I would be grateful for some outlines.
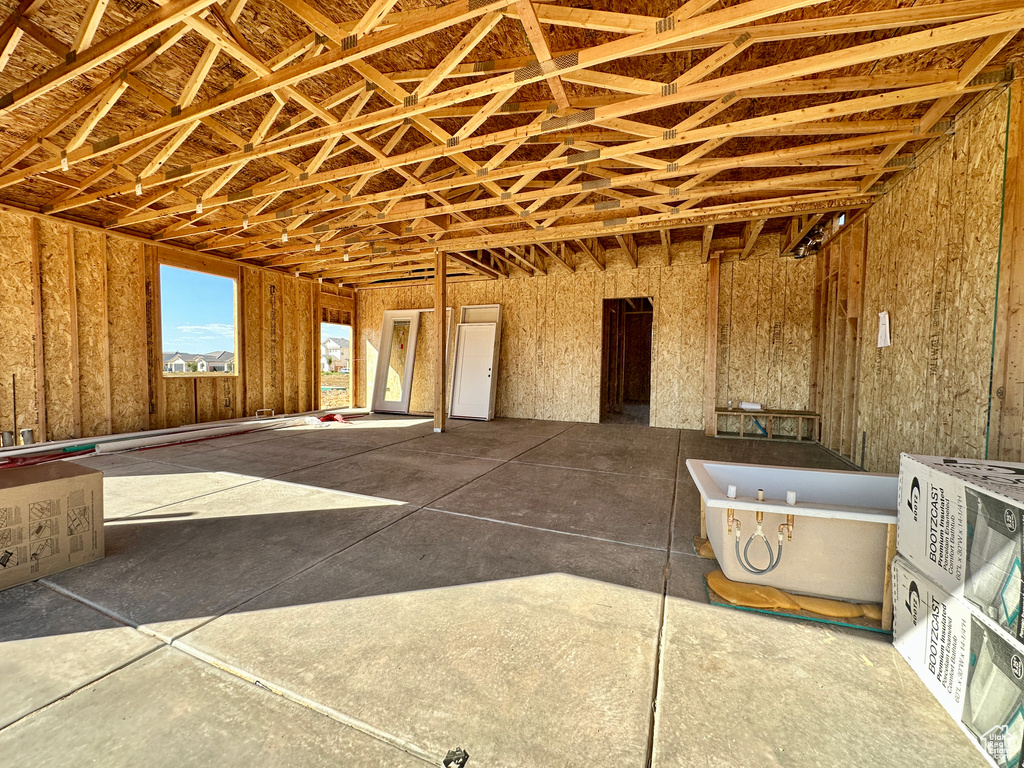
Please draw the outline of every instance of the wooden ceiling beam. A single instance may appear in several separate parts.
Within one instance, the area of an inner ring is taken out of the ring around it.
[[[862,97],[834,103],[718,125],[711,128],[676,131],[675,135],[668,133],[662,138],[601,149],[599,154],[602,158],[647,151],[684,142],[727,136],[747,135],[761,131],[768,131],[783,125],[818,121],[823,118],[887,108],[896,105],[934,99],[948,94],[955,88],[955,84],[945,83]],[[382,170],[433,156],[442,156],[444,151],[427,147],[391,159],[386,163],[372,163],[357,170]],[[525,133],[525,129],[512,129],[468,140],[460,144],[463,151],[496,143],[502,143]],[[302,183],[291,183],[289,187],[308,186],[325,181],[333,181],[350,176],[355,172],[355,168],[344,168],[316,178],[311,177]],[[708,114],[726,107],[729,100],[721,99],[717,108],[715,103],[696,114],[693,118],[706,119]],[[192,173],[227,164],[226,157],[211,162],[192,166],[188,170]],[[992,87],[991,82],[971,87],[979,89]],[[254,194],[262,192],[261,185],[251,188]],[[275,192],[280,188],[267,185],[262,188]],[[239,160],[244,153],[236,153],[229,156]],[[86,204],[91,198],[85,197],[78,204]],[[494,170],[485,180],[493,181]],[[703,83],[697,83],[694,87],[703,87]],[[93,200],[107,195],[96,195]],[[719,78],[711,82],[717,82],[726,78]]]
[[[541,27],[531,0],[516,0],[514,6],[527,38],[538,64],[543,68],[550,70],[557,69],[551,64],[552,60],[551,52],[547,40]],[[571,106],[561,79],[557,74],[552,74],[545,79],[556,103],[560,109],[567,109]]]
[[[614,218],[602,216],[595,221],[551,228],[540,231],[521,230],[493,235],[478,236],[478,241],[456,238],[439,238],[428,241],[428,248],[440,245],[452,250],[462,249],[476,242],[500,248],[553,240],[579,239],[596,234],[609,237],[630,233],[640,225],[656,222],[670,228],[682,226],[681,222],[719,212],[724,206],[689,210],[685,204],[669,213],[645,215],[617,210],[620,215]],[[787,205],[794,201],[813,201],[857,198],[856,184],[853,189],[798,195],[787,194],[783,197],[770,198],[731,204],[736,211],[754,211],[735,219],[740,221],[768,217],[754,215],[767,205],[780,200]],[[356,255],[404,252],[416,245],[389,237],[355,237],[333,245]],[[777,195],[791,190],[792,185],[774,181],[771,185],[761,182],[742,182],[748,190],[766,192],[774,189]],[[270,256],[280,252],[277,248],[249,253],[246,258]],[[584,235],[565,237],[553,237],[551,233],[575,232],[574,228],[586,230]],[[719,188],[716,194],[708,193],[708,197],[720,197],[724,192]],[[752,188],[757,183],[757,190]]]
[[[0,71],[4,70],[23,34],[23,30],[19,25],[20,20],[31,17],[46,0],[20,0],[19,4],[8,16],[0,26]]]
[[[754,77],[757,81],[770,80],[780,74],[779,67],[784,67],[786,75],[803,76],[818,70],[870,59],[875,56],[884,55],[877,44],[871,43],[831,54],[824,59],[820,56],[814,56],[780,65],[774,65],[752,73],[743,73],[744,79]],[[918,49],[922,46],[934,44],[931,38],[920,37],[920,33],[912,33],[890,41],[883,41],[891,54]],[[971,36],[977,31],[979,22],[987,25],[1008,23],[1005,18],[1000,17],[997,22],[989,18],[967,23],[973,25],[965,31],[962,26],[955,31],[945,28],[934,34],[944,33],[943,42],[952,37]],[[492,135],[475,140],[472,146],[486,146],[493,141],[508,141],[504,136]],[[629,109],[633,109],[651,106],[648,102],[651,97],[631,100]],[[728,76],[711,81],[720,89],[721,83],[737,76]],[[693,89],[706,89],[710,87],[707,83],[699,83],[689,87]],[[268,153],[279,148],[267,145],[263,151]],[[287,143],[290,148],[296,146],[295,137]],[[615,104],[610,109],[623,110],[622,104]],[[765,77],[763,70],[770,70],[775,74]],[[440,96],[447,96],[452,92],[446,92]],[[6,180],[11,181],[10,173]]]
[[[57,66],[10,92],[0,98],[0,116],[9,113],[45,95],[78,76],[107,62],[157,35],[193,14],[213,4],[217,0],[175,0],[134,22],[117,33],[108,37]]]
[[[774,162],[788,159],[794,161],[820,154],[848,151],[887,144],[904,137],[915,137],[919,135],[907,132],[837,140],[758,153],[742,157],[713,158],[698,160],[686,168],[673,171],[650,171],[607,179],[605,183],[577,181],[558,191],[562,194],[576,194],[593,191],[607,187],[614,188],[630,185],[646,180],[655,181],[684,177],[694,173],[699,174],[752,166],[756,167],[762,161],[770,159]],[[450,204],[437,209],[439,213],[448,213],[492,207],[497,203],[489,198],[458,204]],[[396,196],[396,192],[384,192],[352,199],[349,203],[332,203],[331,209],[347,208],[361,203],[372,204],[386,201]],[[519,192],[512,199],[519,203],[526,203],[549,196],[550,189]],[[211,227],[207,231],[237,225],[241,221],[231,221],[224,224]],[[265,219],[250,216],[250,220],[254,225]],[[395,221],[403,218],[384,217],[383,221]]]
[[[373,246],[382,255],[396,250],[430,249],[443,246],[446,250],[460,250],[471,247],[498,248],[510,248],[540,241],[557,242],[597,237],[613,237],[618,234],[633,234],[667,228],[679,228],[691,225],[703,225],[711,221],[721,223],[771,218],[775,216],[789,217],[794,211],[817,212],[824,210],[850,210],[866,207],[870,201],[870,196],[845,191],[786,196],[740,204],[734,203],[685,211],[678,216],[671,214],[650,214],[554,227],[541,233],[523,230],[483,237],[457,238],[435,242],[421,247],[403,243],[395,243]]]
[[[723,138],[766,126],[820,119],[824,115],[841,115],[934,99],[948,94],[953,86],[948,84],[907,89],[903,91],[874,95],[771,115],[684,131],[676,134],[668,133],[661,139],[651,139],[630,144],[606,148],[588,153],[588,159],[597,159],[653,150],[683,142],[703,141],[710,139],[721,142]],[[378,159],[371,163],[308,176],[305,180],[292,180],[280,183],[261,185],[250,189],[245,196],[255,196],[293,190],[350,177],[366,170],[375,170],[393,163],[397,166],[404,165],[395,158],[384,161]],[[498,179],[533,171],[551,170],[575,164],[572,158],[556,158],[548,161],[521,166],[518,173],[511,169],[490,170],[485,176],[461,181],[445,182],[432,188],[429,184],[419,191],[428,192],[440,187],[449,188],[463,184],[491,183]],[[95,193],[62,204],[66,209],[108,196]],[[126,226],[146,219],[120,217],[109,222],[109,226]],[[231,203],[230,197],[218,197],[210,202],[215,205]],[[683,155],[678,164],[692,163],[694,158]],[[422,150],[415,150],[408,155],[422,155]],[[184,212],[171,209],[162,215]]]
[[[744,228],[741,251],[739,259],[745,259],[751,252],[760,233],[767,221],[766,217],[748,222]]]
[[[351,46],[340,47],[321,55],[257,78],[245,85],[225,91],[209,100],[124,134],[114,134],[98,144],[82,148],[66,158],[67,163],[83,161],[191,122],[332,70],[394,46],[502,8],[511,0],[479,0],[472,10],[458,2],[410,15],[406,24],[367,35]],[[0,99],[0,115],[40,96],[89,68],[97,65],[137,43],[143,33],[137,30],[138,22],[119,34],[106,39],[92,49],[93,55],[80,57],[81,66],[70,69],[66,66],[56,68]],[[152,23],[144,30],[146,37],[154,36],[166,21],[165,17],[183,20],[190,15],[181,9],[200,10],[217,0],[176,0],[140,21]],[[329,126],[330,133],[362,129],[401,119],[396,110],[383,110],[379,113],[352,121],[353,125]],[[22,178],[53,168],[34,167],[19,172]],[[189,24],[205,27],[189,17]],[[14,174],[8,174],[7,181],[11,181]]]
[[[704,225],[703,230],[701,246],[700,257],[702,263],[707,263],[710,255],[711,244],[713,239],[715,224]]]
[[[630,234],[624,234],[615,236],[621,248],[626,254],[634,270],[638,266],[636,242]]]
[[[91,45],[107,7],[109,0],[89,0],[84,16],[70,49],[77,52],[87,48]]]
[[[603,271],[606,269],[605,265],[598,257],[594,249],[583,240],[581,238],[572,240],[576,245],[586,256],[592,260],[599,270]]]

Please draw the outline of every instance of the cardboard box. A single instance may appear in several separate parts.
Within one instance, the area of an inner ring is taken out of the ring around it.
[[[0,590],[30,581],[104,557],[103,512],[103,476],[101,472],[65,461],[54,461],[36,465],[0,470]]]
[[[1022,531],[1024,527],[1024,465],[1001,462],[914,456],[903,454],[900,462],[897,550],[915,567],[953,597],[967,601],[981,617],[1020,641],[1024,632],[1022,624]]]
[[[998,768],[1019,768],[1024,744],[1024,653],[999,631],[979,619],[965,602],[955,598],[913,567],[900,555],[893,560],[894,645],[937,699],[971,739],[992,765]]]

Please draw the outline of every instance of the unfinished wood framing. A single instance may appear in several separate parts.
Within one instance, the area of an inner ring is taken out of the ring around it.
[[[239,265],[170,249],[45,217],[0,211],[0,281],[4,306],[10,308],[0,320],[0,334],[6,341],[11,359],[4,358],[3,372],[13,375],[17,398],[16,427],[35,429],[35,440],[59,440],[135,431],[252,415],[243,405],[241,387],[264,392],[263,368],[243,368],[239,376],[204,376],[200,378],[168,378],[163,375],[160,312],[159,265],[163,263],[238,278]],[[276,321],[278,340],[274,353],[288,358],[274,369],[277,380],[265,402],[281,413],[311,409],[318,381],[311,368],[319,358],[319,326],[312,313],[315,282],[277,274],[271,278],[287,298],[288,310],[248,318],[241,304],[238,315],[240,359],[245,358],[246,338],[261,338],[264,326]],[[16,418],[10,406],[12,379],[0,382],[0,427],[13,430]],[[265,270],[250,268],[251,280],[258,284]]]
[[[1020,84],[990,94],[957,117],[955,135],[934,146],[918,165],[885,189],[882,198],[863,216],[838,231],[821,249],[814,293],[816,346],[813,383],[815,407],[823,413],[823,444],[870,471],[896,471],[901,451],[921,454],[1014,459],[1021,447],[1018,439],[1001,440],[997,432],[1001,418],[1013,419],[1006,407],[1020,403],[1011,396],[1001,403],[997,394],[1006,374],[1000,360],[1010,360],[1017,350],[993,361],[993,329],[1005,355],[1010,300],[997,312],[997,270],[1001,264],[1012,287],[1015,258],[1012,244],[1013,196],[1008,185],[1004,204],[1004,169],[1007,184],[1014,183],[1005,139],[1020,130],[1011,97]],[[879,312],[889,314],[891,346],[877,347]]]
[[[798,219],[863,208],[950,124],[946,114],[1008,79],[1015,34],[1024,24],[1024,11],[1017,2],[964,0],[928,7],[848,14],[814,0],[749,0],[723,8],[687,2],[666,19],[519,0],[490,0],[403,11],[382,0],[363,14],[353,9],[322,9],[304,0],[231,2],[224,8],[212,0],[176,0],[137,14],[121,29],[104,28],[105,0],[92,0],[78,20],[35,32],[53,51],[44,56],[21,41],[24,22],[4,38],[0,122],[10,129],[0,146],[0,194],[12,202],[243,262],[363,288],[426,276],[435,248],[443,247],[452,259],[452,280],[496,279],[510,267],[537,273],[519,249],[540,246],[567,272],[572,244],[614,237],[635,264],[638,247],[660,244],[667,258],[673,229],[702,240],[706,260],[715,225],[740,238],[743,259],[761,232],[782,233]],[[213,63],[223,59],[249,73],[233,79]],[[96,84],[92,93],[68,96],[87,73]],[[788,46],[794,55],[780,58],[767,44]],[[411,53],[428,68],[408,69]],[[605,73],[608,62],[627,75]],[[749,118],[751,103],[766,107]]]
[[[353,325],[352,395],[364,404],[384,309],[433,307],[432,287],[446,285],[449,304],[501,302],[506,309],[498,414],[595,421],[601,299],[650,295],[654,307],[651,424],[709,428],[715,409],[750,399],[772,409],[820,411],[824,444],[857,464],[886,469],[899,449],[1019,458],[1023,439],[1017,311],[1021,292],[1020,84],[1007,91],[1023,51],[1024,4],[1017,0],[963,0],[906,7],[876,0],[858,6],[803,0],[680,3],[666,18],[528,0],[473,0],[406,9],[391,0],[353,7],[300,0],[172,0],[130,9],[92,0],[73,13],[48,13],[50,0],[20,0],[0,27],[0,251],[2,295],[30,299],[1,320],[11,342],[1,354],[15,385],[0,380],[0,420],[32,425],[48,437],[87,435],[318,406],[318,326],[324,319]],[[239,375],[178,382],[161,375],[159,264],[164,262],[236,279]],[[444,318],[440,314],[423,352],[432,365],[445,363]],[[413,401],[436,414],[445,377],[437,387],[421,378]],[[882,309],[893,319],[893,347],[879,351],[872,343]],[[894,393],[925,390],[928,406],[911,412]]]
[[[439,250],[435,254],[435,264],[434,279],[435,283],[434,300],[434,367],[433,372],[434,394],[433,411],[435,432],[442,432],[446,431],[447,407],[447,388],[448,378],[447,374],[448,348],[446,308],[447,304],[447,259],[445,253]]]
[[[1024,198],[1024,170],[1020,167],[1024,159],[1024,82],[1018,79],[1013,82],[1010,92],[1005,170],[1003,216],[1000,249],[993,352],[994,360],[987,454],[1005,461],[1024,461]]]

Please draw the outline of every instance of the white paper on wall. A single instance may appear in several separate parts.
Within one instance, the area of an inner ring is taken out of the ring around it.
[[[878,337],[877,344],[878,348],[887,347],[891,345],[890,335],[889,316],[887,311],[883,311],[879,313]]]

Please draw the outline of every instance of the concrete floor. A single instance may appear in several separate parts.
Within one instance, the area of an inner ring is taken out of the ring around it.
[[[688,457],[838,468],[839,462],[816,446],[707,438],[690,431],[532,421],[454,422],[449,433],[435,435],[423,419],[369,417],[348,425],[294,428],[82,460],[106,472],[107,558],[0,594],[0,752],[23,765],[438,766],[449,748],[464,747],[473,766],[681,766],[986,765],[883,636],[709,606],[702,578],[715,565],[692,554],[700,503],[683,464]]]

